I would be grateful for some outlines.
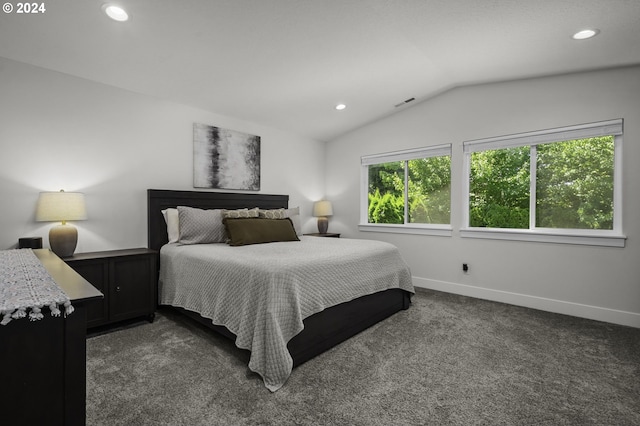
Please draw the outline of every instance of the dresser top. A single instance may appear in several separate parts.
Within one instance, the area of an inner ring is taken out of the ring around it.
[[[87,281],[56,255],[48,249],[35,249],[33,251],[57,284],[66,294],[72,303],[85,302],[104,298],[103,294]]]

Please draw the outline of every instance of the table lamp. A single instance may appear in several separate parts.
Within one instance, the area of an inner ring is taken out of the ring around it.
[[[328,225],[328,216],[333,216],[333,211],[331,201],[322,200],[321,201],[315,202],[313,208],[313,216],[318,218],[317,224],[319,233],[323,234],[327,233]]]
[[[49,241],[51,249],[54,253],[60,257],[68,257],[73,255],[77,244],[77,229],[73,226],[65,222],[70,221],[86,220],[87,217],[84,194],[77,192],[65,192],[62,190],[58,192],[41,192],[38,200],[36,214],[36,221],[61,221],[61,224],[51,228],[49,232]]]

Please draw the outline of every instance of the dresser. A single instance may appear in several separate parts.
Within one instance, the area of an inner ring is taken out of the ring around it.
[[[87,307],[99,301],[104,295],[48,249],[39,249],[33,251],[56,282],[68,296],[75,311],[67,316],[52,317],[47,308],[43,309],[44,318],[38,321],[30,321],[26,318],[13,320],[0,328],[0,407],[0,417],[3,424],[85,425],[86,411],[86,319]]]

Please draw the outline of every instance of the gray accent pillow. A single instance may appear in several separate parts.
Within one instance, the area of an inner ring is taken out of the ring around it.
[[[230,210],[222,209],[222,219],[227,218],[255,218],[259,217],[259,210],[257,207],[251,209],[244,208],[242,209]]]
[[[196,244],[217,243],[226,241],[226,235],[224,226],[222,220],[221,210],[217,209],[210,210],[206,210],[182,206],[178,206],[179,224],[180,232],[179,243],[184,244]]]
[[[287,218],[286,213],[284,208],[279,208],[281,209],[276,209],[264,210],[260,209],[259,212],[259,217],[263,218],[272,219],[283,219]]]

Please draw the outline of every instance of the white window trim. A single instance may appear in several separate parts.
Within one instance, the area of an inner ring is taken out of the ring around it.
[[[460,236],[464,238],[473,238],[503,240],[552,243],[582,245],[617,247],[625,247],[626,236],[615,234],[610,231],[606,231],[596,234],[586,232],[580,233],[573,233],[566,229],[558,230],[536,228],[535,230],[518,229],[484,228],[470,227],[460,229]]]
[[[623,119],[614,119],[605,121],[564,127],[496,137],[467,141],[463,142],[464,153],[489,150],[541,144],[545,143],[612,135],[622,135],[623,131]]]
[[[362,166],[366,166],[385,163],[423,158],[451,155],[451,144],[443,144],[434,146],[412,149],[376,154],[361,156],[361,162]]]
[[[621,247],[625,247],[626,237],[622,231],[622,149],[623,119],[618,119],[599,122],[499,137],[468,141],[463,143],[464,158],[463,162],[462,223],[460,231],[461,237],[571,244]],[[469,227],[469,195],[470,161],[471,153],[485,150],[500,149],[531,145],[534,156],[537,144],[609,135],[614,135],[614,207],[613,230],[554,229],[548,228],[539,228],[535,226],[535,188],[536,166],[535,155],[530,162],[531,172],[530,211],[530,229],[483,228],[483,227]]]
[[[365,232],[397,233],[408,234],[428,235],[433,236],[452,236],[452,229],[451,225],[435,224],[377,224],[366,223],[358,225],[359,230]]]
[[[404,199],[405,203],[404,216],[405,224],[376,224],[368,223],[368,166],[398,161],[405,161],[423,158],[452,155],[452,144],[442,144],[433,146],[385,153],[362,156],[361,161],[360,215],[360,219],[359,230],[367,232],[377,232],[448,236],[452,236],[452,228],[451,224],[426,224],[408,223],[407,192],[408,171],[405,167],[404,185],[405,189]]]

